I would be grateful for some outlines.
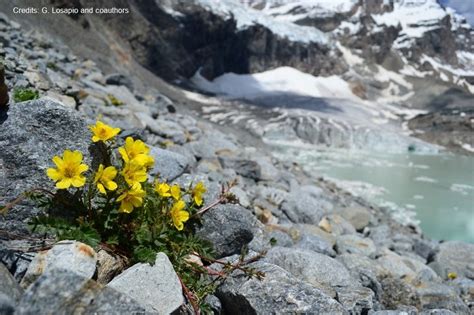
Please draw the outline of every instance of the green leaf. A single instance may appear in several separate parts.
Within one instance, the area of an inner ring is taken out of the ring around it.
[[[151,248],[142,246],[139,246],[134,249],[134,256],[137,261],[147,263],[153,264],[155,262],[156,256],[156,251]]]
[[[118,235],[113,235],[111,236],[107,239],[106,243],[110,245],[119,245],[119,239]]]

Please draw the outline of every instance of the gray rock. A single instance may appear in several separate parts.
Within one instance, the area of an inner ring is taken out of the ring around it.
[[[123,85],[127,87],[129,89],[133,91],[133,84],[129,77],[126,76],[122,74],[117,73],[113,73],[106,76],[105,79],[106,84],[113,85]]]
[[[355,234],[356,232],[355,228],[346,220],[339,215],[335,214],[331,214],[322,218],[318,225],[323,230],[336,236],[348,234]]]
[[[97,261],[97,256],[94,250],[90,246],[80,242],[72,241],[62,241],[55,244],[51,250],[39,252],[32,261],[26,273],[21,282],[22,287],[26,288],[38,278],[42,273],[50,270],[61,269],[76,273],[84,278],[89,279],[94,275]]]
[[[227,168],[235,170],[237,174],[241,175],[241,176],[256,180],[260,180],[262,174],[260,166],[257,162],[250,160],[233,157],[225,156],[219,156],[219,160],[223,168]]]
[[[347,286],[357,284],[356,280],[352,278],[348,270],[338,261],[330,257],[317,253],[305,250],[293,248],[273,247],[267,254],[264,259],[265,261],[279,266],[286,270],[296,277],[313,285],[318,286],[322,285],[329,288],[334,287]]]
[[[457,314],[449,310],[443,309],[432,309],[430,310],[423,311],[419,314],[422,315],[455,315]]]
[[[207,295],[205,299],[205,303],[208,304],[212,311],[214,315],[220,315],[222,312],[222,304],[218,297],[214,295]]]
[[[337,237],[336,246],[336,251],[340,254],[348,253],[359,254],[367,256],[372,256],[376,252],[376,248],[372,240],[368,238],[364,238],[359,235],[350,234],[346,235],[342,235]]]
[[[365,287],[370,288],[375,294],[377,298],[382,295],[382,287],[379,281],[378,276],[384,276],[385,270],[378,265],[377,261],[372,260],[365,256],[357,254],[344,254],[337,257],[337,260],[344,264],[349,271],[354,279],[358,279],[361,284]]]
[[[442,279],[446,279],[448,273],[452,272],[456,273],[458,277],[466,277],[474,280],[474,244],[467,243],[456,241],[449,241],[439,245],[439,252],[435,255],[434,260],[430,265]]]
[[[252,241],[257,230],[261,229],[261,225],[249,211],[239,205],[227,204],[221,204],[211,209],[204,214],[202,220],[202,226],[198,227],[196,232],[198,236],[212,243],[217,257],[222,257],[231,255],[240,252],[241,248]]]
[[[282,210],[291,221],[297,223],[303,223],[318,224],[322,217],[332,209],[332,204],[320,196],[316,196],[302,189],[297,189],[290,192],[286,201],[282,203],[281,208]]]
[[[305,233],[301,235],[299,241],[295,245],[296,248],[312,251],[323,254],[328,256],[335,257],[336,253],[333,248],[332,244],[325,239],[321,237]]]
[[[392,276],[398,278],[403,278],[408,277],[412,279],[422,272],[426,272],[429,276],[424,276],[431,278],[437,278],[436,274],[432,269],[421,262],[417,260],[407,257],[400,256],[393,252],[386,250],[384,255],[383,255],[377,259],[378,263]]]
[[[239,204],[244,207],[247,208],[250,206],[250,202],[248,194],[241,188],[237,186],[235,186],[230,189],[230,192],[235,195],[238,199],[239,200]]]
[[[266,235],[269,240],[273,240],[272,242],[274,246],[291,247],[294,245],[292,238],[286,233],[282,231],[278,230],[270,230],[269,232],[267,228],[265,232]]]
[[[100,249],[97,254],[97,282],[105,285],[111,281],[115,276],[125,269],[126,263],[124,259],[117,255],[112,254],[103,249]]]
[[[105,288],[91,279],[88,279],[67,270],[56,269],[44,273],[34,284],[30,286],[23,296],[18,306],[17,311],[18,314],[96,314],[145,314],[145,309],[140,306],[132,299],[109,288]]]
[[[185,173],[172,182],[178,184],[182,187],[189,187],[189,185],[195,185],[197,182],[202,181],[206,187],[206,191],[203,196],[204,201],[203,206],[204,207],[216,201],[220,197],[222,188],[218,183],[211,181],[207,175],[201,174],[187,174]]]
[[[12,250],[7,247],[3,248],[0,245],[0,262],[5,265],[12,275],[13,275],[17,282],[20,282],[26,273],[29,266],[31,262],[37,253],[20,252]],[[26,248],[31,245],[31,240],[25,240],[20,243],[24,243]],[[38,242],[42,247],[42,242]]]
[[[135,115],[145,124],[147,129],[153,133],[164,138],[169,139],[175,143],[179,144],[183,144],[187,142],[187,137],[184,128],[176,122],[159,118],[155,120],[147,114],[143,113],[136,113]]]
[[[55,155],[62,155],[64,149],[79,150],[88,158],[88,147],[90,140],[90,134],[85,119],[76,112],[48,99],[39,99],[34,101],[19,103],[10,107],[5,121],[1,124],[0,133],[0,191],[3,201],[12,200],[25,191],[34,187],[52,188],[54,184],[46,175],[46,168],[54,166],[51,159]],[[34,208],[25,201],[13,209],[5,216],[0,216],[0,229],[13,232],[17,234],[27,233],[26,220],[37,213],[38,209]]]
[[[392,233],[390,227],[387,225],[378,225],[378,226],[370,228],[370,232],[368,236],[372,239],[377,247],[387,247],[387,248],[391,246],[393,242],[392,239]]]
[[[414,244],[413,249],[417,255],[418,255],[426,260],[434,253],[438,250],[438,245],[439,245],[438,241],[432,240],[428,240],[419,238],[415,238],[414,240]]]
[[[42,273],[59,269],[67,270],[70,272],[75,273],[89,280],[94,274],[96,269],[97,257],[95,251],[89,246],[83,243],[74,241],[61,241],[56,244],[48,251],[39,252],[34,258],[21,282],[22,287],[26,288],[38,278]]]
[[[298,233],[298,235],[305,235],[305,234],[318,237],[328,242],[331,246],[332,248],[336,243],[336,238],[333,234],[328,233],[319,227],[314,225],[306,224],[297,224],[296,226],[295,224],[295,229]]]
[[[368,288],[362,287],[344,287],[336,289],[337,293],[337,299],[350,314],[364,314],[373,308],[374,292]]]
[[[174,270],[172,265],[167,256],[163,253],[157,253],[155,264],[152,266],[148,264],[140,263],[134,265],[112,280],[107,286],[130,297],[139,303],[149,312],[157,312],[160,314],[167,314],[172,312],[184,303],[182,292],[182,288],[178,277]]]
[[[13,276],[9,271],[4,265],[0,263],[0,284],[1,282],[0,290],[0,294],[4,294],[4,300],[10,299],[14,302],[18,301],[22,297],[23,291]],[[0,308],[1,310],[1,305]]]
[[[421,303],[419,297],[414,288],[409,285],[402,280],[397,278],[388,277],[381,280],[382,291],[379,297],[379,300],[382,305],[384,309],[399,309],[403,305],[416,307],[421,309]]]
[[[7,295],[2,292],[0,292],[0,314],[5,315],[13,315],[15,312],[15,307],[16,303],[15,302],[11,297]]]
[[[416,291],[420,299],[421,307],[426,310],[427,309],[446,309],[454,312],[457,314],[470,314],[470,311],[468,307],[457,294],[456,290],[449,286],[444,284],[430,282],[416,287]]]
[[[155,147],[151,147],[150,151],[150,155],[154,158],[155,162],[153,167],[150,171],[150,175],[155,176],[159,176],[160,179],[167,181],[172,181],[178,177],[183,174],[189,165],[189,160],[186,156],[167,150],[160,149]]]
[[[253,278],[250,279],[239,271],[234,272],[233,276],[228,278],[218,289],[216,294],[222,302],[224,314],[268,314],[270,311],[276,314],[300,313],[313,314],[345,314],[344,308],[339,303],[322,292],[303,281],[298,280],[280,267],[270,264],[262,262],[251,264],[254,268],[265,273],[265,277],[261,280]]]
[[[361,207],[349,207],[341,210],[339,213],[342,217],[351,223],[357,231],[361,231],[362,230],[367,226],[369,225],[371,219],[371,215],[369,211],[365,208]]]
[[[199,140],[188,143],[186,146],[189,146],[194,155],[199,159],[204,158],[215,158],[217,152],[228,151],[237,151],[238,148],[234,142],[225,135],[217,130],[213,130],[212,133],[207,133],[202,136]]]

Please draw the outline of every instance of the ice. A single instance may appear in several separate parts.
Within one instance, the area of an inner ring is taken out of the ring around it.
[[[286,38],[292,41],[307,43],[318,43],[326,45],[330,44],[328,37],[321,31],[313,27],[303,26],[297,25],[287,21],[279,21],[270,16],[265,15],[261,12],[245,6],[237,1],[233,0],[191,0],[210,11],[220,15],[225,18],[231,18],[235,19],[238,29],[245,29],[253,25],[259,24],[267,28],[275,34],[283,38]]]

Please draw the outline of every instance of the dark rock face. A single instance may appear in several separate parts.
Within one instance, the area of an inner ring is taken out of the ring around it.
[[[188,1],[176,2],[173,7],[182,14],[174,16],[164,11],[160,5],[163,1],[152,2],[141,0],[119,1],[116,6],[129,7],[132,13],[126,16],[116,15],[101,18],[105,19],[105,23],[125,41],[129,42],[134,55],[138,62],[159,76],[169,80],[181,77],[189,78],[200,68],[203,76],[212,79],[226,72],[243,73],[258,72],[281,66],[292,66],[302,71],[317,75],[341,74],[347,69],[339,52],[325,45],[318,43],[303,43],[293,42],[275,35],[268,29],[260,25],[251,26],[243,30],[238,30],[234,18],[226,19]],[[89,16],[81,16],[81,19],[88,20]],[[80,3],[88,3],[84,0]]]
[[[440,27],[434,30],[424,33],[422,37],[416,40],[415,46],[410,48],[411,54],[407,52],[406,56],[413,60],[417,60],[424,54],[431,56],[436,56],[449,63],[450,64],[457,64],[456,49],[457,51],[456,39],[456,34],[451,31],[451,21],[449,16],[446,16],[439,24]]]
[[[0,62],[0,109],[4,108],[8,103],[9,99],[8,93],[8,89],[5,83],[5,72],[3,63]],[[1,113],[0,115],[1,117]]]
[[[474,149],[474,139],[472,135],[474,131],[474,125],[471,123],[474,118],[474,109],[466,107],[460,108],[446,108],[434,111],[430,113],[417,116],[409,121],[408,127],[415,131],[414,135],[424,140],[444,146],[452,150],[468,154],[472,154],[472,152],[462,147],[463,143]]]
[[[213,244],[217,257],[222,257],[234,254],[239,253],[242,247],[250,242],[254,238],[254,234],[257,230],[258,222],[254,216],[248,210],[237,205],[219,205],[203,215],[203,225],[197,230],[197,235],[207,240]]]

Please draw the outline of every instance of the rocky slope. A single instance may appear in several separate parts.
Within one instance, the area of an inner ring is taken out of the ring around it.
[[[30,87],[40,91],[42,99],[23,103],[11,103],[0,124],[0,204],[10,201],[25,189],[48,182],[44,171],[50,164],[50,157],[69,147],[85,151],[89,137],[86,127],[99,116],[106,122],[123,128],[122,136],[133,134],[155,148],[156,171],[169,181],[185,183],[195,178],[203,179],[208,187],[206,202],[212,202],[222,184],[236,177],[238,184],[232,191],[239,197],[240,205],[222,205],[207,213],[199,233],[213,243],[220,257],[232,260],[243,245],[248,244],[252,256],[257,251],[268,250],[267,255],[253,266],[267,273],[263,281],[249,279],[238,273],[226,281],[208,301],[216,314],[267,314],[270,309],[277,313],[388,314],[391,309],[396,314],[470,314],[474,305],[473,245],[460,242],[440,242],[426,239],[416,226],[403,226],[392,220],[386,209],[375,207],[327,182],[304,173],[299,165],[276,160],[259,140],[229,126],[221,127],[188,112],[179,98],[171,100],[154,87],[137,89],[130,81],[138,79],[118,74],[104,74],[100,65],[77,56],[68,48],[38,32],[26,33],[19,25],[0,13],[0,55],[5,58],[7,84],[9,88]],[[0,310],[4,313],[102,313],[168,313],[183,303],[183,295],[175,280],[176,276],[166,257],[159,253],[155,266],[135,265],[110,281],[101,266],[113,259],[75,242],[56,245],[47,252],[35,253],[52,245],[51,241],[29,233],[25,222],[39,210],[24,202],[0,220],[0,259],[7,269],[0,264]],[[164,277],[150,277],[158,274],[154,268],[161,271]],[[123,104],[115,107],[113,98]]]

